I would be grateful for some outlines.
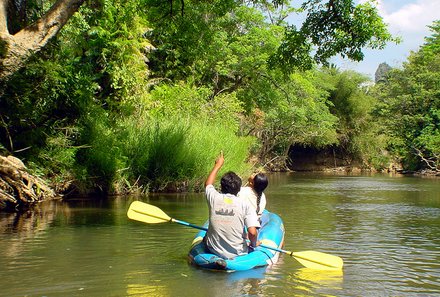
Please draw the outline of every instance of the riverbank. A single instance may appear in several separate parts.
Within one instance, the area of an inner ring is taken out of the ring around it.
[[[38,177],[32,174],[20,159],[10,156],[6,157],[0,156],[0,210],[9,211],[15,211],[20,209],[27,208],[38,202],[56,199],[67,199],[72,196],[111,195],[145,194],[151,192],[142,185],[134,185],[125,189],[124,192],[116,192],[111,193],[96,189],[84,189],[74,182],[70,181],[66,182],[55,181],[56,177],[51,180]],[[422,177],[440,177],[440,172],[433,170],[407,171],[397,164],[392,164],[386,168],[381,170],[359,166],[359,162],[352,162],[352,164],[347,164],[347,159],[341,158],[336,159],[334,154],[331,158],[320,155],[305,157],[304,155],[287,161],[283,158],[273,158],[262,167],[261,171],[272,172],[317,172],[345,174],[386,173],[417,176]],[[184,182],[171,181],[163,188],[152,192],[162,192],[173,193],[196,192],[202,191],[203,187],[203,178],[198,181],[182,181]],[[260,162],[254,158],[253,162],[257,164]]]

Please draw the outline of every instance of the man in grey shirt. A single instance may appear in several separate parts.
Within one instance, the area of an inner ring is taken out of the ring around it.
[[[233,172],[228,172],[221,177],[221,193],[216,190],[213,185],[215,181],[217,174],[225,161],[222,152],[217,159],[214,166],[205,183],[205,192],[209,210],[209,226],[205,238],[205,242],[208,249],[213,253],[225,259],[231,259],[239,255],[248,253],[247,236],[252,247],[257,246],[257,230],[260,226],[256,212],[252,208],[246,200],[236,197],[241,187],[241,179]]]

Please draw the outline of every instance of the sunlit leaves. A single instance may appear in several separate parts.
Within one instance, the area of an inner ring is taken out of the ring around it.
[[[393,151],[398,152],[402,159],[406,168],[411,169],[427,168],[433,170],[440,170],[439,164],[440,156],[439,136],[440,126],[440,57],[439,36],[440,29],[439,22],[435,22],[431,27],[433,34],[426,39],[426,43],[416,52],[412,53],[405,64],[402,70],[391,71],[387,80],[379,86],[382,102],[382,113],[386,118],[387,126],[392,137],[391,142]]]
[[[156,119],[165,118],[181,118],[182,120],[191,121],[195,119],[214,123],[221,122],[223,126],[234,132],[238,131],[239,121],[239,114],[243,111],[241,102],[236,98],[235,93],[228,93],[220,94],[212,98],[210,89],[205,87],[195,87],[183,83],[172,86],[168,85],[157,86],[151,93],[151,105],[148,109],[150,115]]]
[[[282,46],[272,60],[273,65],[278,65],[288,64],[283,66],[283,70],[296,69],[310,69],[312,56],[315,63],[327,65],[329,58],[338,54],[355,61],[360,61],[364,58],[363,48],[382,49],[388,41],[399,42],[399,39],[391,36],[378,13],[377,9],[372,1],[355,5],[353,0],[337,0],[331,1],[311,0],[304,3],[303,7],[307,14],[306,20],[298,30],[295,26],[288,27]]]

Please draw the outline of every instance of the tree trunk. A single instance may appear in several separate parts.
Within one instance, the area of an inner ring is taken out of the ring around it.
[[[70,18],[79,8],[85,0],[60,0],[56,1],[46,14],[34,23],[22,29],[12,36],[9,32],[7,22],[8,0],[0,0],[0,80],[5,80],[18,70],[25,65],[26,60],[34,53],[42,49],[47,44],[50,39],[54,37]]]

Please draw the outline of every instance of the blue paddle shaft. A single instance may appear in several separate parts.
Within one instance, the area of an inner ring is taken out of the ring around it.
[[[175,219],[172,219],[172,223],[173,222],[183,225],[187,226],[201,230],[207,231],[208,230],[207,228],[195,225],[192,224],[187,222]]]
[[[204,227],[199,226],[183,221],[172,218],[171,221],[182,225],[187,226],[201,230],[207,231],[208,229]],[[263,244],[260,244],[261,247],[277,251],[277,252],[286,253],[290,253],[284,250],[273,247],[267,246]]]

